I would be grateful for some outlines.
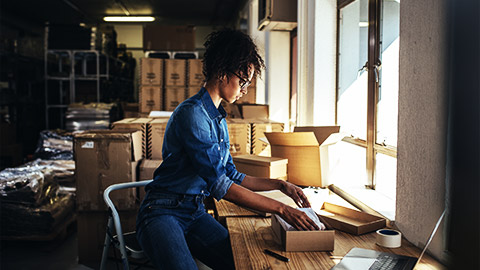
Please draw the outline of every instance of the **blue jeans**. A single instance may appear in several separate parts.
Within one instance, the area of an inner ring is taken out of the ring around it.
[[[206,213],[203,202],[204,196],[181,195],[149,191],[141,206],[137,220],[137,239],[146,254],[157,269],[198,269],[193,256],[213,269],[234,269],[234,263],[229,238],[228,231],[210,215]]]

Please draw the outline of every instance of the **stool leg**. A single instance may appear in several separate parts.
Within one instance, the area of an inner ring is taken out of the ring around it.
[[[110,216],[108,220],[107,230],[105,238],[104,246],[102,255],[101,264],[100,270],[104,270],[106,269],[106,265],[108,258],[108,252],[112,242],[111,236],[108,234],[113,231],[114,224],[113,223],[113,218]]]

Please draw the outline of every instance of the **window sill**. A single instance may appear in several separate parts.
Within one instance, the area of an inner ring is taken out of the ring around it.
[[[395,201],[387,197],[381,193],[375,190],[370,189],[361,187],[341,186],[330,185],[329,187],[332,191],[336,193],[341,197],[348,201],[353,205],[362,210],[368,212],[375,214],[379,214],[391,221],[395,221]]]

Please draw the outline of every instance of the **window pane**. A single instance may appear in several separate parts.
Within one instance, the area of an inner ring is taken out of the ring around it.
[[[330,178],[329,182],[344,188],[352,188],[350,187],[359,188],[357,187],[364,188],[367,183],[366,162],[366,148],[351,144],[351,143],[341,141],[332,146],[329,146],[329,160]]]
[[[379,97],[377,107],[377,143],[384,143],[393,146],[397,146],[397,135],[398,103],[398,94],[399,54],[399,15],[400,5],[398,0],[384,0],[382,3],[381,28],[381,56],[382,66],[380,72],[381,77],[379,91]]]
[[[368,71],[359,71],[367,61],[368,53],[367,49],[368,43],[368,0],[357,0],[340,10],[339,49],[338,95],[337,106],[337,121],[340,126],[342,131],[362,139],[366,140],[367,116],[367,85]]]
[[[376,185],[375,189],[379,192],[383,194],[391,200],[395,201],[396,195],[396,179],[397,163],[397,159],[386,155],[377,153],[376,156],[376,164],[375,173]]]

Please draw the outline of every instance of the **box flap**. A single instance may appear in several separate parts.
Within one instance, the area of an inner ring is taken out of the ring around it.
[[[145,124],[150,122],[151,121],[153,120],[150,118],[139,118],[134,120],[130,123],[141,124]]]
[[[143,156],[142,139],[142,133],[141,131],[137,131],[131,134],[132,138],[133,157],[133,161],[137,161],[141,160]]]
[[[276,157],[269,157],[253,155],[241,155],[237,156],[234,156],[233,159],[234,162],[240,162],[248,164],[256,165],[261,166],[270,166],[275,165],[286,164],[288,163],[288,159]]]
[[[338,133],[340,129],[340,126],[305,126],[303,127],[296,127],[294,128],[294,132],[313,132],[315,135],[319,144],[323,144],[324,141],[333,133]]]
[[[271,145],[294,146],[318,146],[320,145],[315,136],[313,132],[289,132],[285,133],[281,132],[273,132],[269,133],[264,133]]]

